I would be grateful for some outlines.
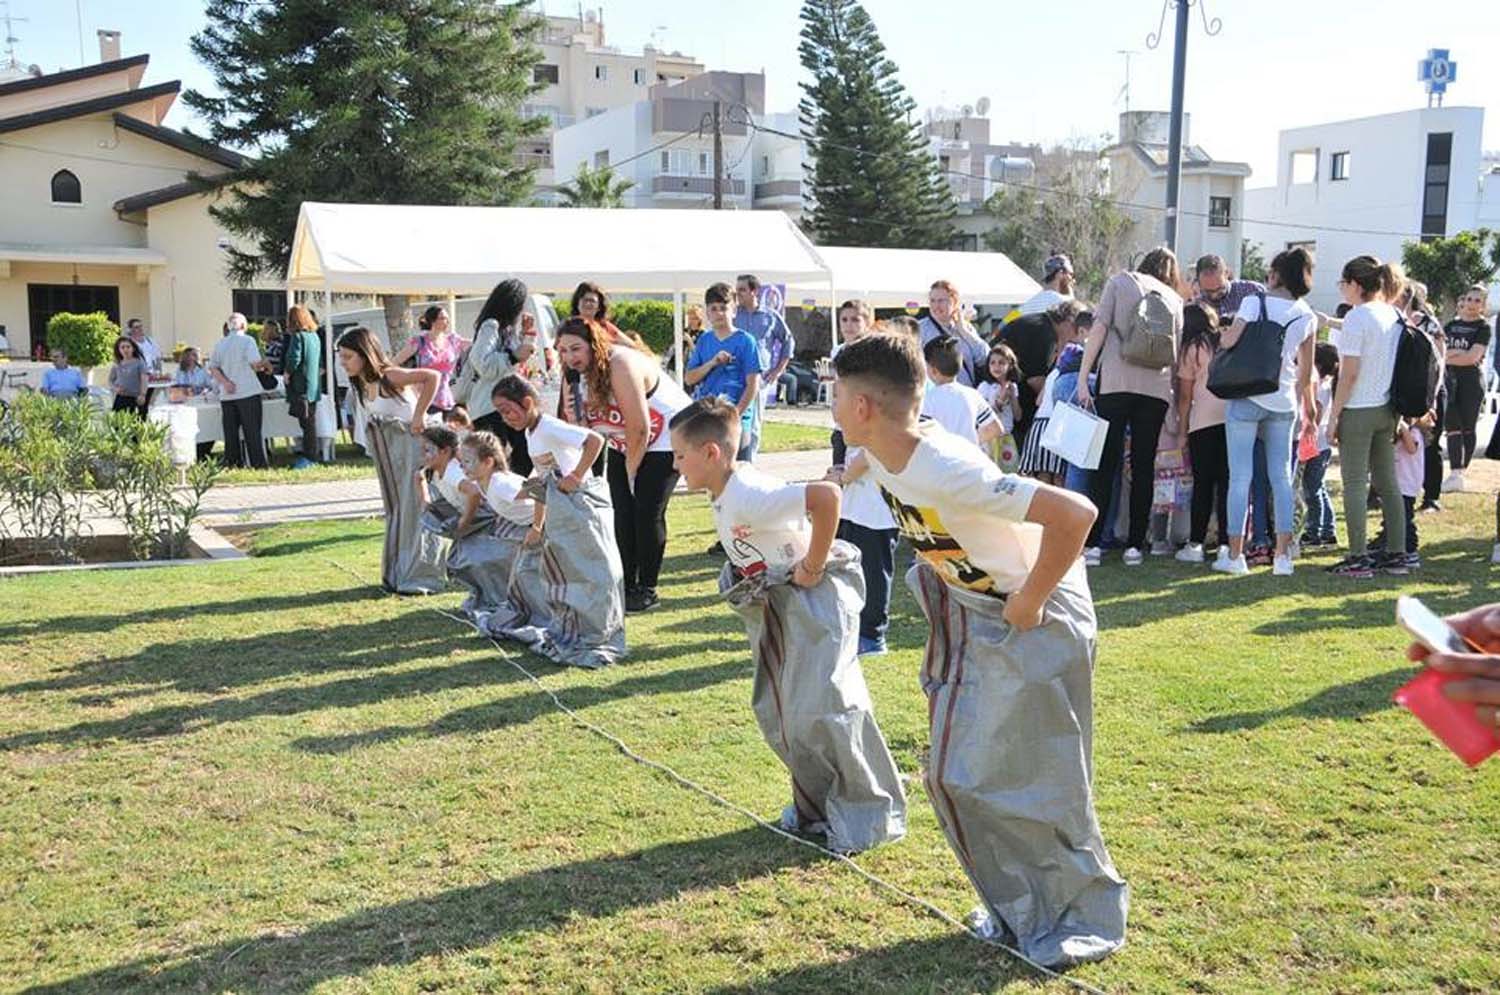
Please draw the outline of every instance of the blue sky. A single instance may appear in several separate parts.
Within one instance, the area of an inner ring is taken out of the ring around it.
[[[1461,68],[1447,103],[1483,106],[1486,96],[1500,93],[1500,4],[1490,0],[1437,0],[1419,5],[1407,0],[1199,0],[1224,24],[1218,36],[1206,37],[1196,8],[1189,42],[1188,109],[1192,116],[1192,139],[1218,158],[1246,161],[1255,169],[1251,187],[1271,183],[1278,129],[1423,106],[1426,97],[1416,80],[1416,63],[1429,47],[1449,47]],[[1069,0],[1065,3],[1009,0],[866,0],[865,4],[918,107],[971,103],[990,97],[993,140],[1053,143],[1115,131],[1125,67],[1120,49],[1132,49],[1132,108],[1165,110],[1170,104],[1171,23],[1162,47],[1148,51],[1145,38],[1157,28],[1163,0]],[[770,110],[793,109],[799,96],[798,0],[616,0],[603,6],[608,42],[635,51],[656,36],[660,46],[696,55],[711,68],[766,72]],[[151,53],[148,82],[179,78],[188,86],[212,86],[186,45],[203,23],[201,0],[80,0],[86,61],[97,61],[96,28],[120,29],[125,54]],[[30,20],[15,25],[18,58],[51,71],[80,65],[76,5],[59,0],[10,0],[11,14]],[[577,2],[542,0],[549,14],[577,13]],[[1500,121],[1486,120],[1486,148],[1500,148]],[[193,122],[180,104],[168,122],[180,126]]]

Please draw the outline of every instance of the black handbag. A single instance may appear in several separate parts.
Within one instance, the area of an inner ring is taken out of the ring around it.
[[[1232,348],[1220,350],[1210,362],[1206,386],[1211,394],[1225,400],[1239,399],[1275,393],[1279,390],[1283,348],[1287,326],[1267,318],[1265,293],[1259,293],[1260,317],[1246,326],[1240,338]]]
[[[256,371],[257,378],[262,388],[268,391],[274,390],[280,387],[280,381],[274,374],[260,371]]]

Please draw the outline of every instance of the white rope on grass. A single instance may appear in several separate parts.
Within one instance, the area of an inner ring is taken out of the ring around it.
[[[932,903],[864,869],[847,855],[790,832],[656,760],[641,755],[619,737],[580,715],[561,700],[558,695],[522,664],[495,637],[484,635],[502,659],[548,697],[555,707],[579,726],[610,743],[623,755],[634,762],[660,773],[681,787],[700,795],[720,807],[737,814],[781,838],[813,850],[846,866],[868,883],[960,930],[970,938],[986,946],[1003,951],[1045,977],[1061,981],[1088,995],[1109,995],[1103,990],[1049,968],[1033,960],[1017,949],[995,939],[983,936],[964,922]],[[475,632],[480,631],[469,619],[429,604],[430,610]],[[330,559],[331,564],[361,583],[370,583],[352,569]]]

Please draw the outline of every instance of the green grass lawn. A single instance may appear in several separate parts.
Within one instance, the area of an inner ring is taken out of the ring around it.
[[[209,566],[7,580],[0,615],[0,989],[51,992],[882,992],[1067,992],[867,885],[845,867],[770,835],[631,761],[562,716],[494,650],[430,609],[460,598],[396,599],[345,572],[378,576],[379,522],[281,527],[257,535],[253,560]],[[1104,834],[1133,891],[1128,947],[1073,976],[1112,992],[1480,993],[1500,990],[1499,761],[1469,772],[1388,699],[1410,672],[1390,612],[1397,591],[1417,592],[1442,611],[1492,598],[1490,498],[1458,497],[1444,516],[1422,519],[1427,567],[1409,580],[1341,581],[1305,562],[1296,577],[1231,579],[1157,558],[1132,571],[1113,562],[1092,574],[1103,630],[1096,676],[1096,787]],[[748,709],[752,676],[742,630],[717,597],[704,500],[681,498],[673,505],[662,611],[629,621],[632,660],[606,672],[566,671],[526,658],[564,701],[645,753],[768,817],[780,812],[788,788]],[[892,655],[865,664],[880,721],[902,771],[916,776],[926,758],[926,707],[915,682],[925,631],[904,591],[896,603]],[[857,858],[862,866],[960,916],[973,898],[914,779],[908,839]]]
[[[292,470],[291,466],[298,454],[279,447],[269,455],[270,469],[262,470],[239,468],[224,471],[219,480],[220,485],[241,485],[307,483],[320,483],[373,477],[375,471],[371,461],[360,448],[351,444],[341,444],[338,448],[338,461],[332,464],[326,464],[300,471]],[[830,428],[769,421],[763,425],[763,439],[761,451],[767,453],[824,449],[829,446]]]

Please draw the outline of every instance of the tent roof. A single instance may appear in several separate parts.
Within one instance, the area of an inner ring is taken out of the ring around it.
[[[1002,253],[822,246],[817,251],[833,272],[833,287],[840,299],[863,299],[875,307],[926,306],[929,288],[939,278],[953,282],[965,302],[980,304],[1016,304],[1025,300],[1041,289],[1039,284]],[[825,303],[829,285],[826,279],[815,281],[788,281],[788,307],[811,298]]]
[[[304,202],[301,207],[288,270],[288,288],[378,294],[486,293],[503,278],[517,277],[539,290],[570,288],[581,279],[596,280],[614,292],[660,293],[699,288],[749,271],[769,283],[826,283],[828,270],[813,245],[781,211],[634,210],[373,205]]]

